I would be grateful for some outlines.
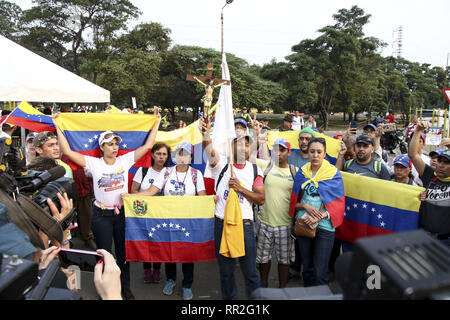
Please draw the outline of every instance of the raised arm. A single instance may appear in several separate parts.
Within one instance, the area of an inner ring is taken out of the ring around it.
[[[152,147],[155,141],[156,137],[161,121],[161,117],[159,114],[157,115],[158,119],[157,122],[156,122],[151,131],[144,145],[143,145],[135,150],[134,162],[135,161],[136,162],[144,156]]]
[[[206,84],[204,83],[199,79],[195,76],[192,78],[204,86],[206,86]]]
[[[208,116],[206,121],[205,121],[204,117],[200,118],[200,126],[199,128],[202,134],[203,138],[203,148],[207,156],[209,162],[212,167],[214,167],[219,161],[219,155],[214,149],[212,145],[212,141],[210,133],[210,117]]]
[[[86,165],[85,156],[79,153],[72,150],[71,149],[69,143],[57,124],[56,119],[59,115],[57,113],[52,119],[53,122],[56,128],[56,130],[58,138],[58,142],[61,150],[63,154],[67,156],[71,161],[84,168]]]
[[[420,121],[417,125],[414,133],[411,139],[408,152],[408,155],[419,175],[420,176],[422,176],[424,172],[426,165],[424,161],[422,159],[419,152],[419,142],[421,135],[424,131],[426,129],[429,127],[429,123],[425,121],[425,122]]]
[[[345,161],[344,156],[347,150],[346,145],[344,141],[341,141],[341,148],[339,152],[336,164],[336,168],[339,170],[343,170],[344,163]]]

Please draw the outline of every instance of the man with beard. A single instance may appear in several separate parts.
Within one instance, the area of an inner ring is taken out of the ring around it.
[[[389,171],[386,166],[379,161],[373,159],[372,155],[374,151],[374,143],[372,139],[367,135],[364,134],[357,137],[355,147],[356,159],[352,159],[345,162],[344,165],[343,155],[339,154],[338,159],[336,164],[337,168],[343,171],[351,173],[357,174],[368,177],[377,178],[386,180],[390,180],[390,176]]]
[[[309,140],[313,137],[315,137],[315,133],[312,129],[308,128],[304,128],[306,129],[301,130],[299,134],[298,143],[300,151],[292,151],[291,154],[288,159],[288,164],[294,165],[296,167],[300,169],[302,166],[309,162],[308,149],[308,144]]]

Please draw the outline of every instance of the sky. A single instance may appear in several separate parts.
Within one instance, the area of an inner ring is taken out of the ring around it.
[[[363,30],[366,36],[376,37],[389,44],[380,52],[383,56],[397,55],[399,28],[402,27],[402,57],[414,62],[425,63],[445,68],[450,50],[450,33],[449,29],[450,0],[323,0],[319,1],[291,0],[235,0],[224,8],[224,51],[244,59],[250,64],[264,65],[272,60],[283,61],[286,56],[292,53],[291,48],[304,39],[314,39],[319,35],[318,30],[327,25],[334,25],[332,15],[342,8],[350,9],[355,4],[371,15],[370,21]],[[226,0],[131,0],[132,3],[142,11],[142,15],[131,23],[130,27],[143,22],[158,22],[171,31],[170,37],[175,45],[191,45],[221,50],[221,12]],[[30,7],[31,0],[10,0],[25,9]]]

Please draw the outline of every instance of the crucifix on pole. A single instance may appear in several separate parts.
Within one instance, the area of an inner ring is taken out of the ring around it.
[[[211,108],[212,100],[213,96],[212,95],[214,89],[223,85],[230,85],[230,81],[217,78],[213,78],[212,74],[213,74],[213,63],[208,63],[207,67],[207,71],[205,76],[201,76],[187,75],[186,80],[191,81],[195,81],[201,84],[205,87],[205,94],[201,100],[203,103],[203,114],[204,118],[208,117],[210,106]]]

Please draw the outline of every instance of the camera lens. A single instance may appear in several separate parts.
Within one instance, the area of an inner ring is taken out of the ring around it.
[[[76,187],[73,179],[64,177],[58,179],[54,181],[49,182],[33,200],[36,203],[44,209],[48,208],[46,200],[51,199],[56,206],[59,212],[61,206],[57,195],[59,192],[62,196],[65,193],[67,193],[69,199],[73,199],[73,206],[76,207],[78,199],[78,195],[76,191]]]

